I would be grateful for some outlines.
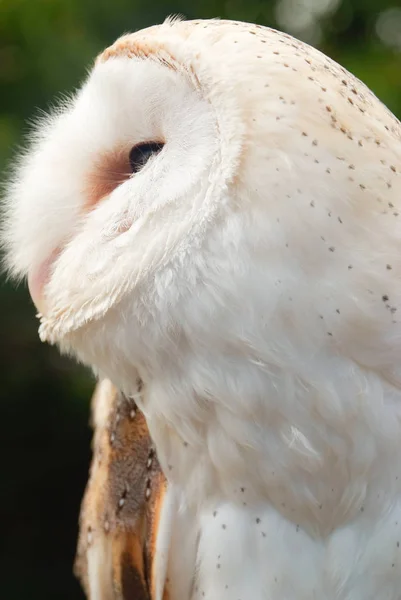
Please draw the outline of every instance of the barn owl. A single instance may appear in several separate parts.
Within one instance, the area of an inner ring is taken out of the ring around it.
[[[125,399],[133,398],[143,414],[166,482],[160,481],[152,506],[157,517],[152,548],[152,597],[156,600],[260,600],[399,600],[401,596],[401,279],[401,124],[364,84],[320,52],[286,34],[256,25],[220,20],[170,21],[120,38],[99,56],[78,94],[40,123],[31,145],[19,162],[6,199],[4,237],[10,271],[16,277],[27,277],[32,297],[40,313],[40,337],[89,366],[100,379],[110,379]],[[104,569],[88,569],[91,598],[109,598],[99,579]]]

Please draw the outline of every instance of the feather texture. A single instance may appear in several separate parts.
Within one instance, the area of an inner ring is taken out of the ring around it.
[[[90,476],[82,505],[80,521],[80,531],[75,568],[75,572],[81,581],[89,600],[113,600],[117,598],[124,600],[167,600],[168,596],[163,594],[165,581],[158,581],[154,568],[160,517],[166,492],[166,482],[159,465],[143,416],[134,401],[121,395],[107,379],[98,384],[93,398],[92,417],[94,431],[93,454]]]

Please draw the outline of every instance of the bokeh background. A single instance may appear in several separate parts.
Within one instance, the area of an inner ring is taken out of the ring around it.
[[[181,14],[188,18],[220,17],[254,22],[282,29],[320,48],[367,83],[397,116],[401,117],[401,15],[400,0],[157,0],[0,0],[0,174],[4,181],[18,147],[29,128],[29,120],[41,109],[46,110],[56,97],[75,88],[84,77],[96,54],[122,33],[160,22],[169,14]],[[39,343],[34,310],[24,286],[15,291],[4,277],[0,280],[0,373],[0,532],[1,597],[5,600],[36,599],[81,600],[83,595],[72,573],[80,501],[86,481],[90,454],[89,401],[94,382],[88,372],[58,355],[57,350]]]

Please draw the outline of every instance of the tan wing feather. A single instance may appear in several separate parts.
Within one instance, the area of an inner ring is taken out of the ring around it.
[[[159,518],[166,491],[166,481],[161,471],[148,431],[144,417],[132,399],[125,398],[109,381],[105,380],[98,384],[92,399],[93,455],[89,479],[82,503],[80,519],[80,532],[74,571],[81,582],[89,600],[155,600],[154,567]]]

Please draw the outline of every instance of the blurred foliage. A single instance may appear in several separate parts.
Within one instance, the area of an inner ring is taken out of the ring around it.
[[[400,117],[401,109],[401,11],[394,0],[200,0],[192,4],[188,1],[136,0],[0,0],[0,169],[5,175],[19,144],[28,128],[26,124],[38,108],[47,109],[56,96],[74,89],[84,77],[97,53],[121,34],[162,21],[168,14],[182,14],[188,18],[218,17],[251,21],[283,29],[317,46],[358,76]],[[1,462],[0,512],[2,519],[1,552],[2,576],[1,597],[8,600],[26,599],[80,599],[82,594],[72,574],[80,499],[85,485],[90,454],[90,439],[88,402],[93,385],[90,374],[58,355],[57,351],[39,343],[33,306],[23,285],[16,292],[4,279],[0,288],[1,326],[2,340],[0,351],[2,373],[0,399],[0,428]]]

